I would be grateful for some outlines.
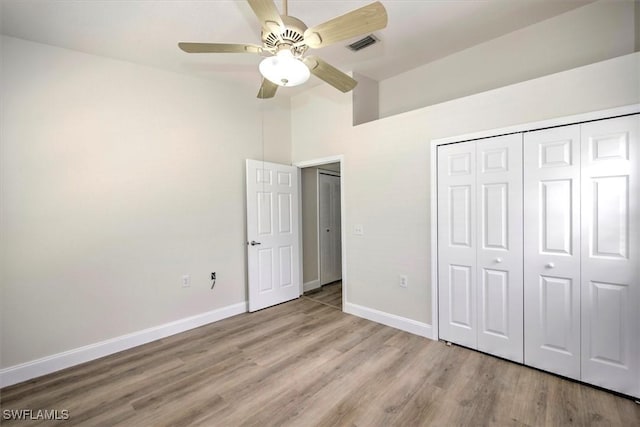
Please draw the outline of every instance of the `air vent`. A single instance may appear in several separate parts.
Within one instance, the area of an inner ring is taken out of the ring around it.
[[[355,52],[359,51],[372,45],[378,42],[379,41],[373,34],[367,36],[348,45],[347,44],[347,48]]]

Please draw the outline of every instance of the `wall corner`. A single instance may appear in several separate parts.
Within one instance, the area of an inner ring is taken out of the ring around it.
[[[352,95],[353,121],[353,126],[365,123],[379,119],[379,83],[378,81],[354,72],[353,77],[358,81],[358,85],[354,89]]]

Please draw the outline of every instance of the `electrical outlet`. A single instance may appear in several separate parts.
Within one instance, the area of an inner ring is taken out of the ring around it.
[[[403,288],[407,288],[408,286],[408,279],[406,275],[400,275],[399,278],[399,286]]]
[[[191,279],[189,274],[186,274],[182,276],[182,287],[190,287],[191,283]]]
[[[354,234],[357,235],[364,235],[364,229],[363,225],[359,224],[358,224],[354,226]]]

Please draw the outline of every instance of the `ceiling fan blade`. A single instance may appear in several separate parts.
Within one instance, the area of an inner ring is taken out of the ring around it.
[[[303,61],[307,66],[312,74],[339,90],[343,92],[347,92],[353,89],[357,85],[357,81],[353,79],[349,76],[316,56],[307,56]]]
[[[386,10],[380,1],[368,5],[352,11],[321,24],[307,29],[304,34],[305,43],[312,48],[319,48],[366,33],[375,31],[386,27],[387,23],[387,15]]]
[[[267,79],[263,78],[262,84],[260,88],[258,93],[257,98],[262,99],[266,99],[274,97],[279,86]]]
[[[261,46],[249,44],[235,44],[213,43],[202,43],[180,42],[178,44],[179,48],[188,53],[256,53],[258,54],[263,52],[263,48]]]
[[[264,28],[271,29],[276,25],[282,28],[284,24],[277,8],[273,0],[247,0],[250,6]]]

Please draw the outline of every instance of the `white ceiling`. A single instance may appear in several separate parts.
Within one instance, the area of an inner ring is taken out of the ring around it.
[[[249,54],[187,54],[178,49],[177,41],[241,43],[260,43],[260,24],[245,0],[1,0],[2,34],[33,41],[203,77],[234,81],[255,85],[260,81],[257,67],[261,57]],[[375,33],[382,42],[355,54],[344,47],[349,40],[313,52],[343,71],[355,71],[380,81],[429,62],[589,3],[594,0],[381,0],[388,12],[388,27]],[[335,1],[289,0],[289,14],[303,20],[309,27],[373,2],[369,0]],[[282,0],[276,0],[276,4],[282,11]],[[281,89],[279,97],[287,92]],[[314,78],[310,84],[320,82]],[[289,94],[296,92],[288,88]]]

